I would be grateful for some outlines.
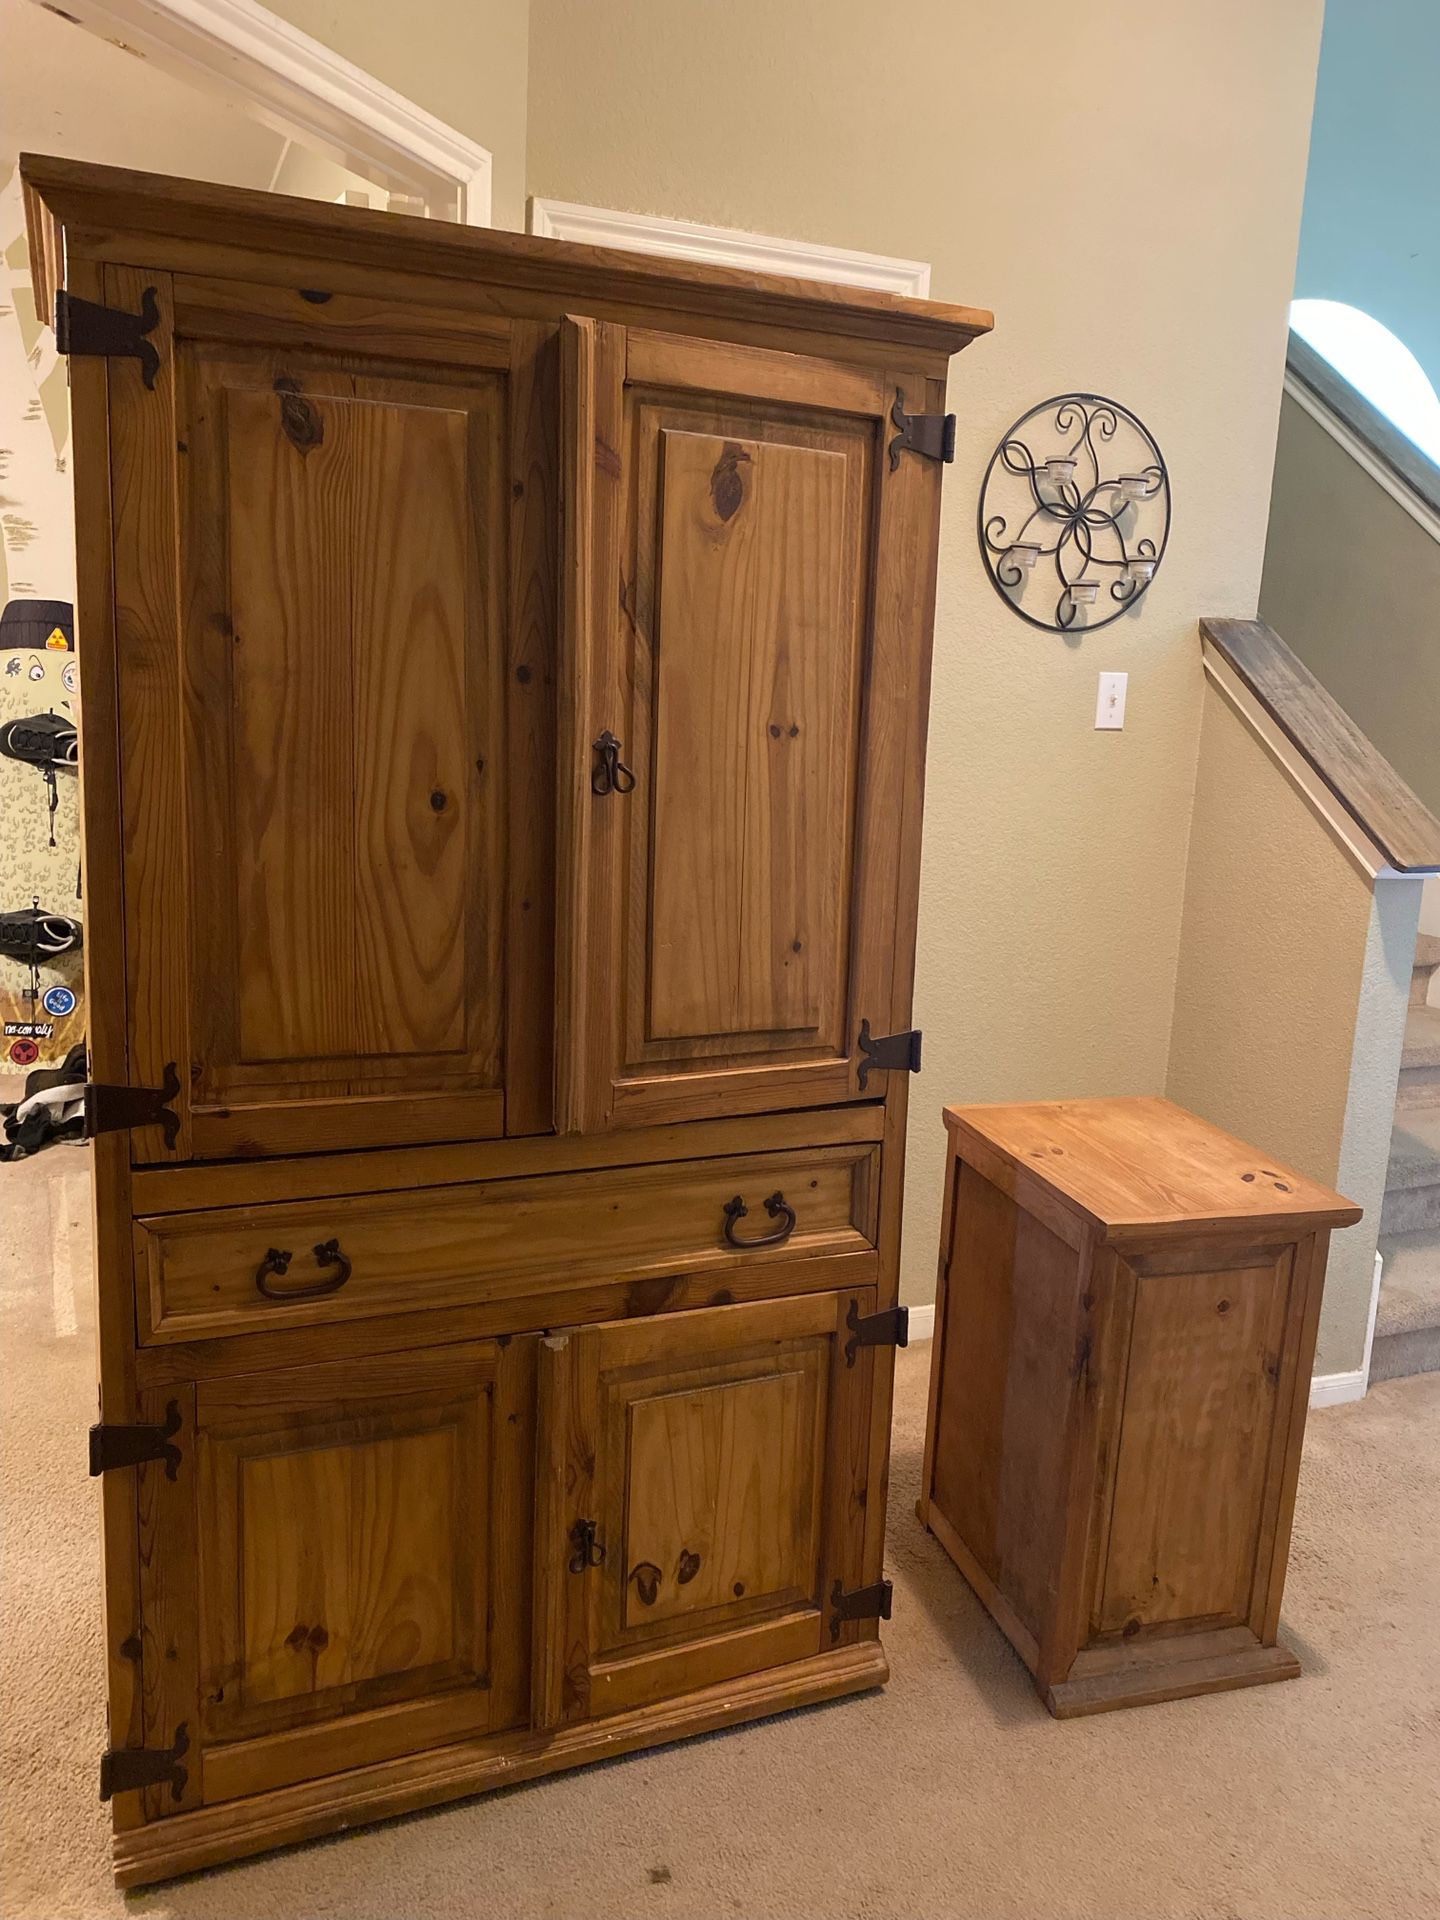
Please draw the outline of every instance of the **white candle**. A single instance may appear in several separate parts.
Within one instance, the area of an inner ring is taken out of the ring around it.
[[[1096,599],[1099,585],[1099,581],[1087,580],[1082,580],[1071,585],[1070,592],[1072,599],[1078,604],[1092,604]]]
[[[1134,501],[1149,498],[1153,490],[1152,480],[1144,475],[1125,475],[1120,478],[1119,485],[1122,492],[1127,499]]]
[[[1127,565],[1127,577],[1136,584],[1146,584],[1154,578],[1157,562],[1152,557],[1130,560]]]
[[[1017,544],[1009,550],[1009,557],[1016,566],[1026,571],[1033,570],[1041,551],[1038,545],[1028,544]]]

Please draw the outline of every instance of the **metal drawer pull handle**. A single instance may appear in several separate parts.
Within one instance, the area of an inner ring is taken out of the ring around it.
[[[796,1210],[785,1201],[782,1193],[777,1191],[764,1202],[765,1209],[771,1218],[781,1222],[774,1232],[743,1240],[734,1232],[738,1221],[746,1217],[748,1210],[739,1194],[725,1204],[724,1238],[732,1246],[746,1250],[782,1244],[789,1238],[797,1224]]]
[[[334,1274],[326,1275],[317,1282],[282,1288],[272,1285],[270,1275],[285,1275],[294,1256],[290,1250],[269,1249],[255,1272],[255,1283],[260,1293],[267,1298],[280,1301],[316,1298],[337,1291],[350,1279],[353,1270],[351,1261],[341,1250],[336,1238],[315,1245],[312,1252],[320,1270],[333,1266],[337,1269]]]

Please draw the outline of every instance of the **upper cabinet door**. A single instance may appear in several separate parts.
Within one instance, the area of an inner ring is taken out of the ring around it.
[[[131,1084],[157,1087],[174,1063],[180,1133],[172,1150],[158,1126],[132,1134],[138,1159],[308,1151],[538,1131],[552,1125],[553,673],[559,356],[555,330],[360,298],[107,269],[108,298],[133,309],[153,284],[160,311],[158,380],[147,390],[135,362],[111,361],[109,388]]]
[[[568,628],[576,638],[577,724],[562,745],[562,830],[573,875],[562,964],[561,1125],[586,1130],[878,1097],[884,1076],[860,1078],[862,1022],[877,1037],[908,1025],[939,472],[928,458],[889,450],[897,391],[913,413],[939,404],[939,389],[923,377],[581,322],[567,344],[566,392],[577,451],[567,535]]]

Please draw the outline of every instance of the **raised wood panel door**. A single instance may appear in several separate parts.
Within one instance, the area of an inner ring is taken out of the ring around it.
[[[159,1467],[141,1469],[141,1654],[147,1744],[169,1747],[186,1728],[188,1776],[181,1806],[222,1800],[517,1724],[528,1709],[529,1562],[533,1492],[534,1338],[479,1343],[218,1380],[157,1397],[181,1407],[180,1468],[172,1482]],[[179,1810],[169,1791],[155,1797],[155,1813]]]
[[[621,1711],[807,1656],[858,1637],[861,1625],[831,1620],[831,1590],[863,1584],[873,1349],[846,1352],[848,1311],[868,1312],[874,1291],[864,1289],[581,1328],[542,1341],[539,1380],[541,1488],[537,1504],[535,1717],[542,1726]]]
[[[939,467],[910,452],[888,459],[889,413],[899,390],[915,412],[935,398],[922,380],[752,349],[583,323],[572,343],[566,385],[578,465],[567,559],[577,643],[575,723],[562,748],[562,784],[570,788],[571,944],[563,976],[562,1125],[588,1129],[878,1097],[884,1078],[859,1084],[861,1022],[877,1036],[907,1024]]]
[[[553,331],[301,293],[106,270],[118,305],[158,280],[161,370],[152,392],[132,362],[110,362],[112,470],[131,1082],[155,1086],[175,1062],[181,1134],[171,1150],[156,1126],[133,1134],[140,1160],[315,1150],[544,1130],[550,1125],[553,683],[558,357]]]
[[[1120,1287],[1133,1301],[1128,1347],[1127,1386],[1108,1499],[1108,1542],[1090,1627],[1097,1639],[1203,1619],[1221,1626],[1247,1621],[1260,1632],[1269,1595],[1270,1566],[1264,1543],[1274,1533],[1286,1423],[1297,1359],[1293,1340],[1287,1342],[1296,1251],[1287,1246],[1181,1255],[1150,1254],[1116,1262]]]

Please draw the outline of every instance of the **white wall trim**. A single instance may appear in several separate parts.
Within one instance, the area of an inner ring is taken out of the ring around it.
[[[90,32],[140,55],[176,77],[239,103],[251,116],[393,192],[419,198],[429,213],[480,227],[491,224],[491,153],[253,0],[64,0],[63,14]]]
[[[1369,1305],[1362,1363],[1359,1369],[1311,1378],[1309,1406],[1314,1409],[1356,1401],[1366,1396],[1371,1365],[1373,1344],[1383,1272],[1383,1257],[1377,1249],[1374,1257],[1373,1280]]]
[[[1359,1400],[1366,1396],[1367,1376],[1363,1368],[1352,1371],[1312,1377],[1309,1404],[1312,1410]]]
[[[909,1307],[908,1332],[908,1340],[912,1342],[933,1338],[935,1324],[936,1306],[933,1301],[924,1305]]]
[[[1284,382],[1284,392],[1351,457],[1433,539],[1440,543],[1440,515],[1412,489],[1405,486],[1325,402],[1292,373],[1287,373]]]
[[[738,267],[804,279],[822,280],[912,297],[928,298],[931,267],[926,263],[656,216],[605,209],[551,199],[531,198],[528,228],[533,235],[650,253],[673,260]]]

